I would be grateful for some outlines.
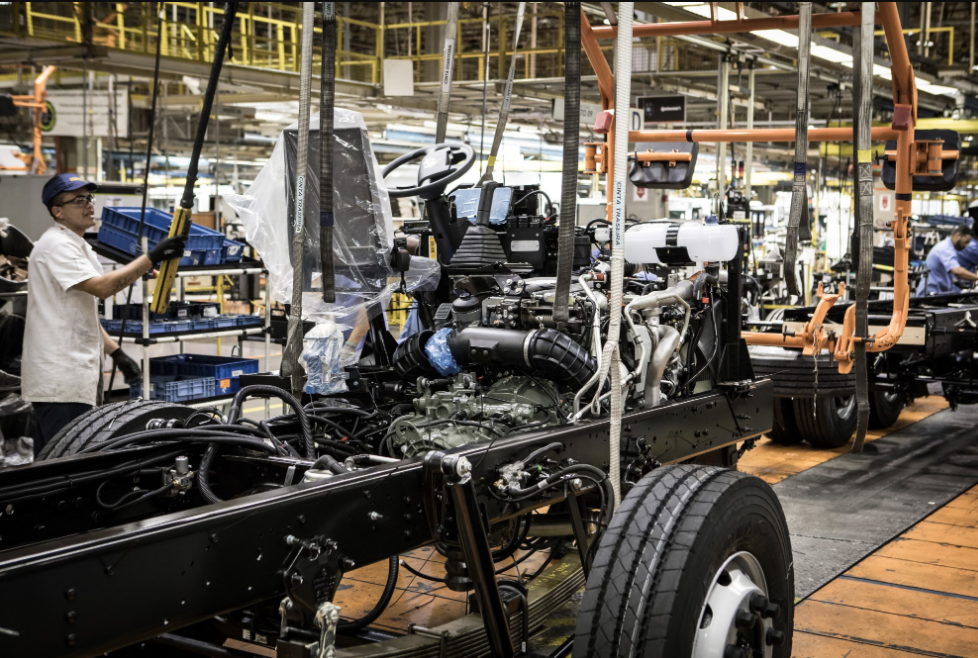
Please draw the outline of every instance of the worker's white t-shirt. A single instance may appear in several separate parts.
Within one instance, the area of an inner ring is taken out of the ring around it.
[[[92,295],[71,287],[102,274],[103,269],[91,247],[77,234],[56,223],[36,243],[29,259],[28,298],[22,364],[22,395],[27,401],[96,404],[97,389],[101,382],[101,358],[103,343],[98,315],[98,299]]]

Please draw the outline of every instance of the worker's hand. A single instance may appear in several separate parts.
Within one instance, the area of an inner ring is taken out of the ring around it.
[[[141,370],[139,364],[125,353],[121,347],[110,354],[115,364],[123,375],[125,383],[128,384],[138,379],[141,375]]]
[[[158,263],[163,261],[182,257],[185,249],[185,239],[178,236],[164,239],[151,249],[147,255],[149,259],[152,263]]]

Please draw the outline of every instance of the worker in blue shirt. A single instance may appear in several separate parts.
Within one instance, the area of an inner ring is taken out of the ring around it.
[[[978,281],[978,275],[962,266],[959,260],[960,255],[973,240],[974,232],[970,227],[963,226],[956,227],[951,235],[940,242],[932,248],[926,259],[928,274],[921,283],[917,291],[918,296],[941,294],[948,294],[960,292],[960,288],[954,279],[970,281]]]
[[[971,272],[976,272],[978,269],[978,240],[972,239],[964,249],[957,253],[957,257],[960,265]]]

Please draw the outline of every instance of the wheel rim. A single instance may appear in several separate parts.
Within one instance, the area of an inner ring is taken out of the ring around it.
[[[849,395],[851,396],[833,398],[833,402],[838,416],[843,419],[847,419],[854,413],[856,406],[855,395]]]
[[[773,630],[766,580],[760,563],[754,555],[748,552],[738,552],[728,558],[714,576],[702,607],[693,647],[692,658],[729,658],[735,656],[772,658],[773,648],[768,642],[769,633]]]

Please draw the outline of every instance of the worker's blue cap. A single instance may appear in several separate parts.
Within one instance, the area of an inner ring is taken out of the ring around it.
[[[62,192],[71,191],[84,188],[94,191],[97,189],[97,185],[86,180],[77,174],[58,174],[45,184],[42,193],[42,200],[45,206],[49,206],[56,196]]]

